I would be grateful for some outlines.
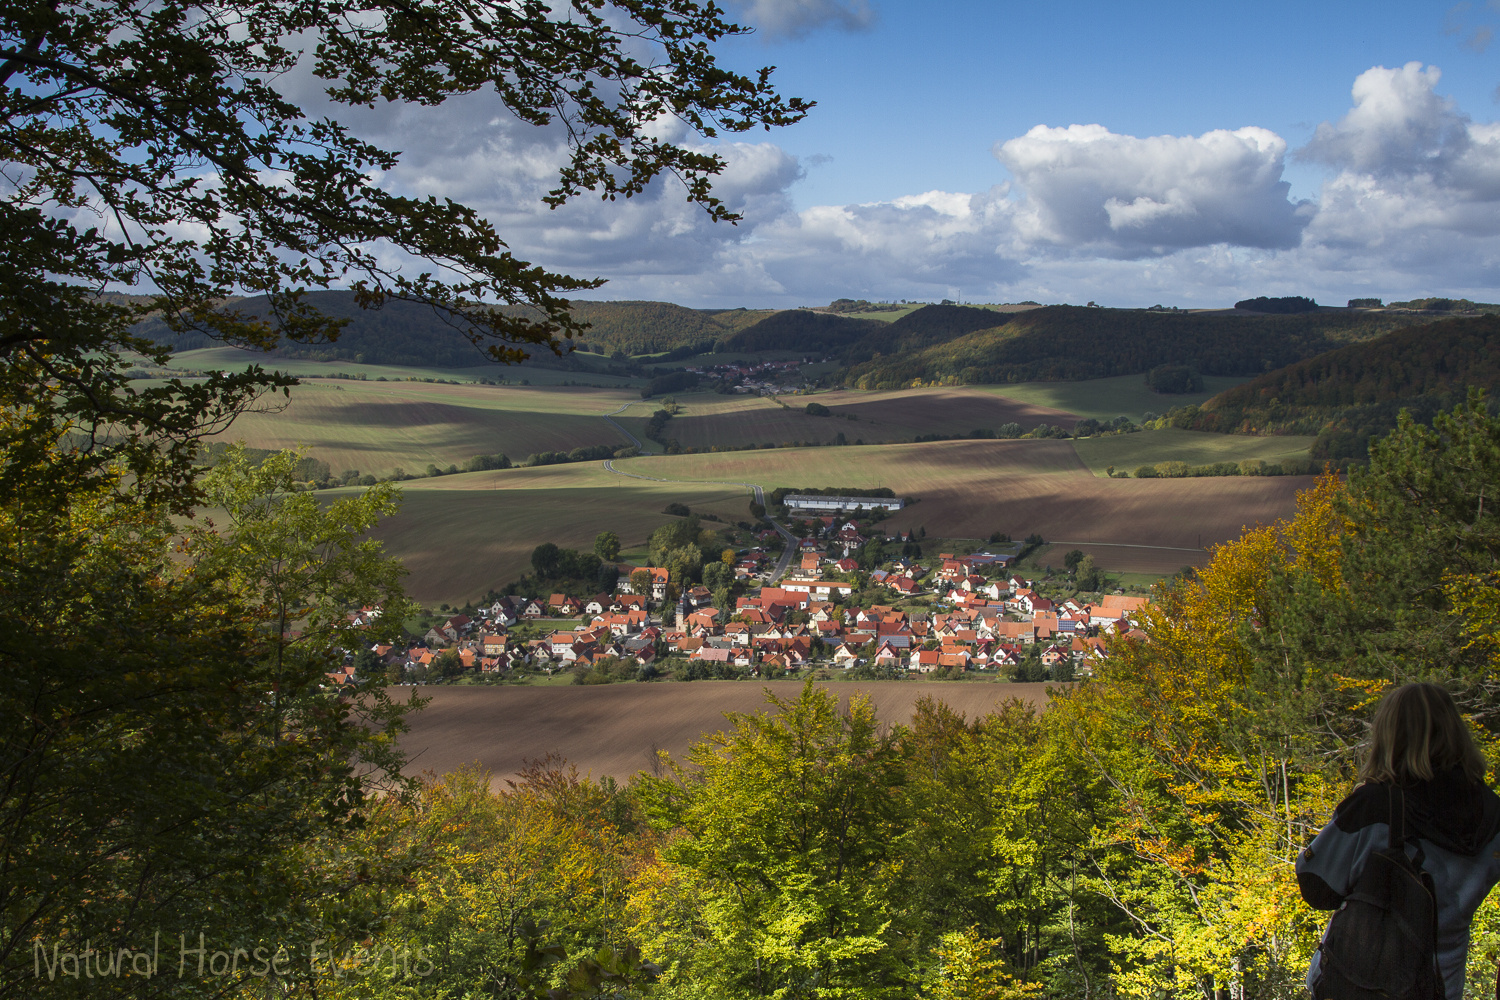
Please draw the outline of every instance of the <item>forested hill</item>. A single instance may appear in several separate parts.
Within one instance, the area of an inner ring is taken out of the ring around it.
[[[821,355],[838,354],[865,336],[883,332],[890,324],[875,320],[849,318],[807,310],[786,310],[774,314],[726,339],[721,348],[726,351],[745,352],[776,350],[804,351]]]
[[[1005,321],[1006,314],[987,309],[952,305],[927,305],[891,322],[846,317],[803,309],[778,312],[726,339],[720,349],[729,351],[796,350],[824,356],[833,356],[848,364],[868,360],[876,355],[903,352],[942,343],[978,330],[992,328]]]
[[[1369,438],[1394,429],[1398,412],[1405,407],[1422,423],[1462,402],[1469,386],[1500,389],[1500,316],[1486,316],[1438,321],[1393,332],[1372,341],[1346,346],[1274,371],[1222,393],[1205,403],[1190,424],[1201,429],[1258,433],[1318,434],[1312,453],[1318,459],[1362,458]]]
[[[1192,314],[1066,306],[1050,306],[1011,315],[1005,323],[917,350],[855,364],[845,374],[845,385],[861,388],[898,388],[915,383],[999,383],[1040,380],[1080,380],[1144,372],[1162,364],[1189,364],[1205,375],[1253,375],[1309,358],[1347,343],[1365,340],[1420,321],[1411,315],[1337,311],[1281,316]]]
[[[467,367],[490,364],[481,354],[429,308],[393,301],[380,310],[360,310],[354,303],[352,292],[310,292],[307,298],[326,314],[352,320],[334,344],[300,345],[285,342],[271,355],[403,366]],[[617,350],[629,355],[659,353],[684,346],[710,352],[718,342],[770,313],[764,310],[702,311],[662,302],[573,302],[574,314],[591,325],[580,343],[595,353],[610,354]],[[159,319],[149,319],[138,327],[144,335],[185,350],[213,345],[203,334],[173,335]],[[236,301],[235,306],[250,315],[266,315],[267,307],[263,297]],[[549,352],[537,361],[557,363]],[[524,306],[508,310],[522,314]]]

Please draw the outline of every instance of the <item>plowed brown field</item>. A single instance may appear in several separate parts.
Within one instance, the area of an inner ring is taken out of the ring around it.
[[[1028,430],[1042,423],[1072,427],[1079,417],[1067,411],[1005,398],[976,387],[946,387],[874,392],[835,390],[809,397],[787,396],[781,402],[765,397],[696,395],[679,397],[685,412],[671,421],[664,434],[684,446],[706,450],[713,446],[738,447],[749,444],[800,442],[832,444],[841,432],[850,443],[860,439],[869,444],[910,441],[915,437],[934,434],[948,436],[966,434],[975,429],[991,430],[1013,421]],[[804,412],[808,401],[825,405],[831,415],[817,418]]]
[[[1113,543],[1101,563],[1113,571],[1164,572],[1206,560],[1202,548],[1238,537],[1245,527],[1292,516],[1296,493],[1312,484],[1311,477],[1236,477],[1164,479],[1100,479],[1088,472],[1067,441],[980,441],[976,440],[870,447],[804,449],[635,458],[615,464],[622,469],[663,479],[749,481],[767,486],[790,485],[886,486],[921,501],[895,514],[881,526],[888,529],[925,527],[928,534],[946,538],[985,538],[999,530],[1019,539],[1035,533],[1082,549],[1084,543]]]
[[[411,729],[400,742],[409,760],[407,774],[444,774],[476,761],[498,787],[529,760],[555,752],[597,779],[607,776],[623,781],[655,764],[657,750],[667,750],[679,759],[705,734],[729,728],[724,712],[751,713],[766,710],[765,688],[785,699],[795,698],[803,685],[798,681],[625,684],[579,687],[439,687],[418,689],[431,703],[410,717]],[[1038,706],[1046,704],[1046,685],[993,682],[837,682],[818,686],[837,695],[842,703],[857,693],[869,695],[881,721],[907,723],[919,698],[927,694],[972,719],[987,713],[1006,700],[1016,698]]]

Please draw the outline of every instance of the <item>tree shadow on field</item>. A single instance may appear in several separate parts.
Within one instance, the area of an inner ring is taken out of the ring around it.
[[[353,402],[338,407],[338,419],[342,422],[364,426],[383,427],[407,427],[443,424],[462,424],[474,422],[479,411],[474,408],[442,403],[413,401],[391,402],[370,402]]]

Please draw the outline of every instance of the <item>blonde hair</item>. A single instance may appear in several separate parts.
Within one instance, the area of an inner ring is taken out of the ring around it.
[[[1484,782],[1487,766],[1452,698],[1446,688],[1430,683],[1410,683],[1396,688],[1387,693],[1378,706],[1371,723],[1367,753],[1359,774],[1360,781],[1388,782],[1405,785],[1418,781],[1429,781],[1439,772],[1460,766],[1470,782]]]

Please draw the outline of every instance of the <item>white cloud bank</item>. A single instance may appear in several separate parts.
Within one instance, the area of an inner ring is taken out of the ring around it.
[[[561,135],[516,125],[482,97],[380,121],[377,139],[409,150],[386,183],[405,192],[451,196],[483,210],[520,257],[575,274],[610,278],[597,297],[668,299],[692,305],[786,305],[822,303],[836,297],[1014,299],[1132,304],[1225,305],[1254,294],[1308,294],[1335,305],[1350,296],[1466,295],[1494,299],[1500,273],[1500,124],[1474,122],[1438,93],[1439,70],[1413,63],[1400,68],[1375,67],[1357,77],[1348,114],[1320,126],[1307,146],[1293,152],[1273,131],[1254,127],[1144,138],[1112,133],[1101,125],[1041,126],[995,146],[994,154],[1012,178],[978,193],[928,192],[877,203],[793,209],[789,189],[803,175],[800,162],[772,143],[729,142],[710,147],[727,161],[715,192],[746,219],[737,226],[711,225],[670,178],[629,201],[602,202],[586,194],[555,212],[540,204],[565,154]],[[1328,175],[1315,202],[1293,201],[1283,171],[1288,155],[1324,168]],[[823,8],[812,2],[786,5],[808,15]]]

